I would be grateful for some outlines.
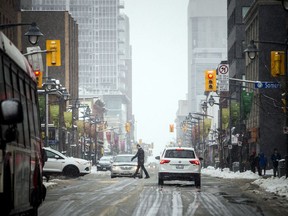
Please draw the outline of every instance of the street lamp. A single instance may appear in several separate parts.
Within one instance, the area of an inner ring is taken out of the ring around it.
[[[66,149],[65,140],[62,138],[65,138],[63,131],[64,130],[66,130],[66,128],[64,124],[63,106],[63,104],[68,100],[70,95],[65,87],[61,87],[59,90],[60,95],[59,112],[58,116],[59,122],[58,126],[59,134],[59,150],[60,152],[64,152]]]
[[[52,92],[54,92],[58,89],[58,85],[56,81],[57,80],[48,79],[43,85],[45,92],[45,145],[47,148],[48,144],[48,140],[49,132],[48,125],[49,119],[49,115],[48,102],[49,104],[48,98],[48,94]]]
[[[247,47],[244,51],[244,53],[247,53],[249,58],[252,60],[254,60],[255,59],[257,54],[259,51],[255,44],[254,40],[251,40],[248,45]]]
[[[30,44],[35,45],[37,44],[40,36],[43,36],[35,22],[31,22],[33,23],[22,23],[10,24],[6,24],[0,25],[0,30],[13,27],[20,26],[30,25],[29,29],[28,30],[24,35],[27,36],[30,43]]]
[[[205,114],[207,112],[208,106],[206,101],[204,101],[201,105],[202,108]]]

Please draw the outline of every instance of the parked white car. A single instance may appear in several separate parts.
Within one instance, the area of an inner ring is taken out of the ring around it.
[[[163,185],[165,181],[173,180],[194,181],[196,187],[201,187],[201,164],[200,160],[203,158],[198,158],[193,148],[183,147],[167,147],[163,152],[161,156],[154,157],[155,159],[160,160],[158,171],[158,184]]]
[[[62,174],[66,176],[72,177],[76,177],[85,175],[91,173],[91,162],[83,159],[78,158],[68,157],[57,151],[49,147],[45,147],[44,149],[45,149],[47,156],[48,160],[45,163],[43,170],[44,174]]]

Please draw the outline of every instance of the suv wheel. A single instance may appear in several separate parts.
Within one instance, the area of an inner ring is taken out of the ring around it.
[[[199,174],[195,176],[195,186],[200,188],[201,186],[201,178],[200,174]]]
[[[78,177],[79,175],[79,171],[77,167],[73,166],[67,166],[69,167],[65,167],[63,171],[64,175],[68,177]]]
[[[158,185],[163,185],[164,183],[163,179],[162,178],[158,178]]]

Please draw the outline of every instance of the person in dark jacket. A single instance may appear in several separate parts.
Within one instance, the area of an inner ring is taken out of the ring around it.
[[[278,152],[278,151],[275,147],[274,152],[271,156],[272,163],[273,167],[273,173],[274,177],[276,177],[276,173],[278,173],[278,162],[281,158],[281,156]]]
[[[253,151],[249,158],[250,167],[252,172],[255,173],[256,171],[256,153],[257,152]]]
[[[144,166],[144,161],[145,155],[144,151],[138,143],[137,146],[138,150],[137,152],[131,159],[132,162],[137,156],[138,160],[138,163],[137,168],[133,176],[135,178],[140,168],[144,171],[145,175],[145,179],[150,178],[150,177],[147,171]]]
[[[263,175],[262,174],[260,166],[260,153],[258,153],[258,154],[255,158],[255,163],[257,170],[259,176]]]
[[[262,176],[262,170],[264,171],[264,175],[266,175],[267,158],[266,157],[263,152],[262,152],[259,157],[259,161],[260,173]]]

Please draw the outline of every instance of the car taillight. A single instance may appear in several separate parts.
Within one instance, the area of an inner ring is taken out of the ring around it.
[[[200,165],[200,161],[198,160],[191,160],[189,161],[191,164]]]
[[[166,160],[162,159],[164,160],[160,160],[160,164],[163,164],[171,162],[169,161],[171,160]]]

